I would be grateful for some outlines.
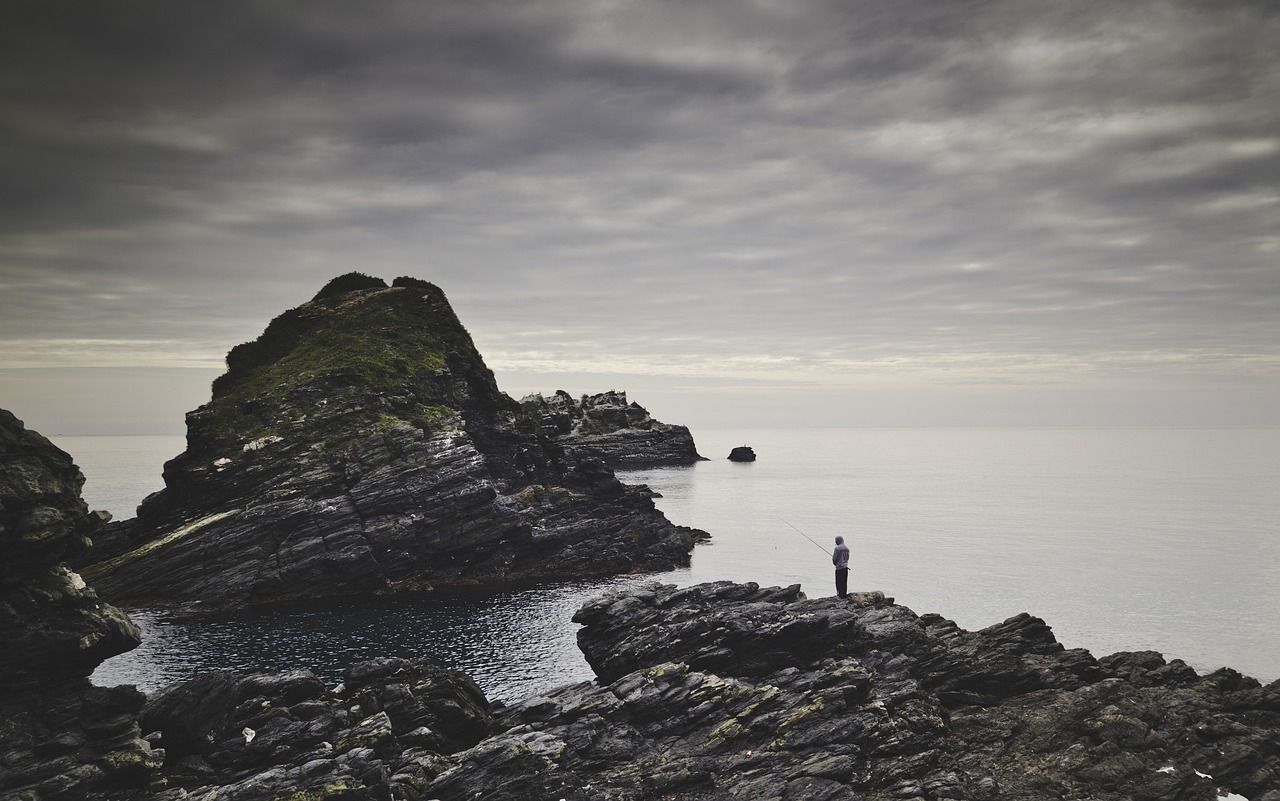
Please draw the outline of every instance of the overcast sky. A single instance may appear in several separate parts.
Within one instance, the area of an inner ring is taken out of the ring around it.
[[[553,0],[389,2],[37,2],[8,2],[0,36],[0,404],[45,433],[183,432],[182,414],[205,401],[227,351],[346,271],[427,279],[443,288],[506,392],[625,390],[660,419],[698,427],[820,425],[1280,425],[1280,4],[1265,2],[814,0]]]

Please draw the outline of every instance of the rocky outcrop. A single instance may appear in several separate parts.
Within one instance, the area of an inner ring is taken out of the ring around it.
[[[469,677],[421,661],[379,659],[350,666],[340,687],[328,690],[310,671],[300,670],[279,674],[211,673],[165,688],[148,699],[141,723],[167,755],[149,798],[155,801],[273,801],[277,799],[423,799],[422,788],[449,765],[444,756],[474,746],[489,733],[492,721],[488,702]]]
[[[140,737],[137,714],[144,697],[131,687],[104,688],[91,686],[88,676],[101,661],[137,646],[140,631],[120,610],[100,602],[95,592],[65,563],[103,523],[102,515],[90,513],[80,494],[85,479],[68,455],[4,410],[0,410],[0,642],[0,768],[0,798],[39,801],[46,799],[95,799],[110,791],[143,787],[161,759]]]
[[[467,681],[419,663],[388,659],[351,669],[342,687],[328,693],[308,674],[198,679],[148,703],[147,726],[163,712],[160,741],[170,752],[156,798],[265,801],[292,791],[305,798],[520,799],[727,801],[731,799],[1059,799],[1213,801],[1223,792],[1254,801],[1280,800],[1280,681],[1266,687],[1227,668],[1201,677],[1184,664],[1146,651],[1099,658],[1058,644],[1043,620],[1024,614],[978,632],[966,631],[937,615],[920,616],[875,592],[808,600],[797,587],[769,588],[724,582],[683,589],[656,584],[603,596],[578,611],[579,643],[599,678],[489,711]],[[195,711],[210,698],[220,698],[212,710]]]
[[[731,461],[740,462],[752,462],[756,460],[756,455],[753,449],[748,446],[739,446],[733,448],[727,458]]]
[[[579,644],[600,677],[498,711],[495,735],[459,755],[426,789],[429,798],[702,799],[1099,799],[1177,799],[1213,801],[1221,790],[1257,801],[1280,800],[1280,682],[1266,686],[1226,669],[1201,677],[1184,664],[1152,653],[1122,653],[1101,659],[1058,644],[1044,621],[1026,614],[974,633],[936,615],[919,616],[879,594],[858,594],[851,600],[805,598],[798,587],[762,589],[753,584],[718,583],[683,589],[660,585],[608,595],[579,610]]]
[[[661,570],[687,564],[694,541],[705,534],[667,522],[643,488],[625,487],[598,459],[568,459],[518,403],[502,392],[438,287],[406,277],[387,287],[381,280],[353,273],[330,282],[313,300],[274,319],[260,338],[228,353],[228,372],[214,382],[212,401],[187,415],[187,451],[165,465],[165,489],[143,501],[135,518],[107,527],[82,573],[104,596],[120,603],[246,605],[315,597],[431,590],[443,587]]]
[[[614,468],[631,469],[658,466],[691,464],[706,459],[697,453],[693,438],[687,427],[662,423],[652,419],[648,411],[635,402],[628,403],[626,392],[612,391],[574,399],[561,389],[549,398],[536,393],[521,399],[521,405],[540,422],[543,434],[563,447],[567,455],[575,461],[595,458]]]

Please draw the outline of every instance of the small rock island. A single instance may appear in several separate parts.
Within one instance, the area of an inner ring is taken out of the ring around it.
[[[634,469],[658,466],[685,465],[707,460],[697,453],[693,438],[687,427],[662,423],[652,419],[648,411],[635,402],[628,403],[626,392],[612,391],[574,399],[561,389],[549,398],[537,393],[523,398],[520,404],[541,422],[542,432],[553,441],[561,445],[569,456],[577,461],[595,458],[616,469]]]
[[[415,278],[398,278],[390,287],[380,279],[353,272],[332,280],[312,300],[275,318],[259,338],[230,350],[226,373],[214,381],[211,401],[187,415],[187,449],[164,467],[165,488],[142,501],[135,518],[106,526],[87,561],[76,563],[103,596],[121,605],[242,606],[323,597],[430,591],[450,587],[655,571],[687,565],[694,543],[706,533],[671,524],[655,507],[648,489],[623,485],[597,453],[608,453],[615,463],[631,460],[617,430],[588,431],[592,451],[564,448],[547,434],[545,416],[502,393],[440,288]],[[647,426],[653,437],[642,446],[657,448],[664,434],[642,409],[626,406],[623,415]],[[598,402],[582,416],[595,420],[609,403]],[[679,446],[693,452],[685,429]]]
[[[756,454],[752,448],[744,445],[733,448],[727,458],[731,461],[738,462],[752,462],[756,460]]]

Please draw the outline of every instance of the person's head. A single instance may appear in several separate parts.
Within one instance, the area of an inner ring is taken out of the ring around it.
[[[839,545],[844,543],[844,539],[843,536],[836,536],[835,538],[835,542],[838,546]]]

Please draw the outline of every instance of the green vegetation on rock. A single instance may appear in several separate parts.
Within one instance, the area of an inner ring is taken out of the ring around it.
[[[312,301],[276,317],[259,339],[237,346],[227,355],[228,372],[215,381],[206,432],[220,439],[245,440],[277,432],[277,417],[285,419],[315,411],[311,406],[329,393],[299,393],[299,389],[323,380],[328,388],[350,386],[379,395],[402,385],[419,374],[442,371],[448,349],[461,343],[448,341],[450,329],[461,330],[438,289],[424,282],[388,288],[377,279],[351,274],[335,280]],[[425,420],[439,419],[451,413],[448,407],[419,405]],[[330,287],[350,277],[364,288],[334,294]],[[442,311],[449,316],[445,326],[433,317]],[[367,286],[367,280],[378,281],[382,288]],[[266,418],[261,410],[271,410],[272,418]]]
[[[294,791],[284,795],[278,795],[274,801],[338,801],[349,798],[367,798],[368,788],[362,784],[345,779],[313,788]]]

